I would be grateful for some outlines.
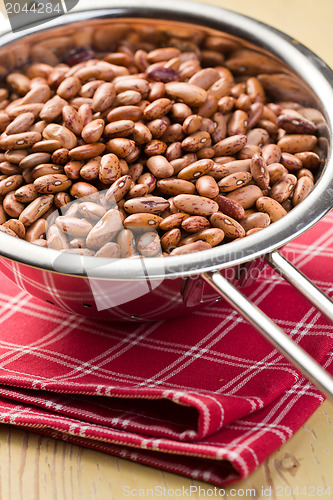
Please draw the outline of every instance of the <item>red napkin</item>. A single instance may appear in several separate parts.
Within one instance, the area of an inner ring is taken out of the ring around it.
[[[279,353],[222,301],[185,317],[152,323],[103,325],[79,316],[71,316],[28,295],[5,278],[1,277],[0,309],[0,421],[11,424],[190,477],[203,480],[220,486],[246,477],[304,423],[324,399]],[[254,285],[243,291],[332,374],[333,370],[333,327],[295,290],[267,267]],[[312,229],[285,248],[284,253],[322,289],[333,296],[333,212]]]

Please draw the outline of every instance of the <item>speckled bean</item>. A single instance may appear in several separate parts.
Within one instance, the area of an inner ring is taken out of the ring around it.
[[[237,238],[241,238],[245,236],[245,230],[239,222],[223,213],[218,212],[213,214],[210,218],[210,222],[213,227],[221,229],[226,237],[232,240]]]
[[[206,216],[210,215],[218,210],[218,204],[214,201],[208,198],[195,195],[190,195],[182,194],[177,196],[172,200],[177,209],[183,212],[193,215],[197,215]]]
[[[256,206],[259,211],[266,212],[269,216],[271,220],[271,222],[274,222],[278,220],[288,213],[287,212],[283,207],[282,207],[280,203],[273,199],[268,197],[262,196],[263,197],[259,197],[256,201]]]

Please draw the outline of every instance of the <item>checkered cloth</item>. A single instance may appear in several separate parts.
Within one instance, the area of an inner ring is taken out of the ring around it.
[[[187,317],[145,324],[112,324],[102,326],[94,321],[79,316],[69,315],[30,296],[2,276],[0,299],[0,421],[27,428],[37,432],[183,475],[221,485],[246,477],[301,426],[324,399],[284,358],[222,301],[193,313]],[[329,372],[333,372],[333,327],[304,299],[267,266],[255,285],[243,291],[300,344],[325,366]],[[285,248],[283,253],[322,289],[333,296],[333,212],[318,224]]]

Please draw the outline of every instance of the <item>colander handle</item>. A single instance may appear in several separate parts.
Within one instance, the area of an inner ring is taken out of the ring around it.
[[[333,402],[333,377],[301,347],[297,344],[262,311],[250,301],[233,285],[217,271],[201,273],[202,278],[213,287],[216,292],[220,295],[279,351],[309,380],[329,399]],[[307,298],[324,314],[333,322],[333,304],[327,296],[322,292],[287,260],[278,252],[274,252],[267,257],[267,259],[270,265],[275,269],[293,285]]]

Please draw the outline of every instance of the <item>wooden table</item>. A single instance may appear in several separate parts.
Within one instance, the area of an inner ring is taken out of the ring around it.
[[[189,487],[193,485],[199,486],[208,492],[211,486],[124,460],[44,437],[1,424],[0,429],[0,500],[117,500],[123,498],[123,486],[139,489],[159,486],[170,488]],[[291,498],[302,500],[312,493],[311,487],[331,488],[331,494],[333,498],[333,405],[325,402],[299,431],[246,480],[226,489],[226,494],[235,498],[254,498],[254,493],[244,491],[255,488],[257,498]],[[210,0],[211,3],[249,15],[283,30],[308,46],[333,67],[333,32],[332,28],[333,10],[332,0]],[[201,496],[193,494],[191,498],[205,498],[202,491]],[[271,488],[264,496],[262,488]],[[295,491],[292,496],[289,492],[289,486]],[[329,499],[328,494],[320,498]],[[143,498],[157,498],[150,495]],[[307,496],[303,495],[307,487]],[[310,496],[319,497],[316,493]],[[296,486],[300,494],[296,494]]]

